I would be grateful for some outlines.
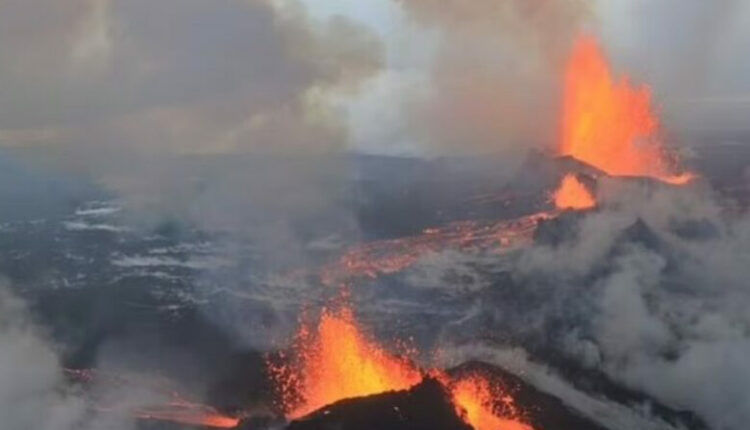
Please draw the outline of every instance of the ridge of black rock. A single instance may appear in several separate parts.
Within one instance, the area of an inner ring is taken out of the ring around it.
[[[425,377],[424,381],[408,390],[389,392],[360,398],[346,399],[325,407],[299,420],[292,421],[288,426],[287,430],[421,430],[472,430],[471,426],[467,425],[457,414],[444,387],[435,379]]]

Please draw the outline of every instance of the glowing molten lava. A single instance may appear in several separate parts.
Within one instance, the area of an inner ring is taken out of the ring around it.
[[[514,219],[491,222],[469,221],[457,221],[441,227],[426,229],[419,235],[370,242],[349,248],[340,258],[323,268],[321,272],[321,280],[325,285],[334,286],[360,278],[374,279],[381,275],[395,273],[410,267],[426,254],[452,248],[467,250],[493,249],[498,252],[529,244],[533,239],[533,235],[539,222],[552,217],[551,213],[541,212]]]
[[[471,375],[459,379],[451,384],[451,393],[457,413],[470,425],[476,430],[533,430],[531,427],[514,418],[503,418],[506,417],[516,417],[518,413],[511,397],[498,392],[499,390],[494,389],[488,380],[478,375]],[[502,403],[501,411],[496,407],[495,402],[499,398]]]
[[[592,208],[596,205],[595,199],[586,187],[572,174],[567,174],[563,179],[561,185],[554,194],[554,202],[557,208],[562,210],[567,209],[580,210]]]
[[[620,176],[642,176],[655,178],[672,184],[681,184],[689,181],[694,176],[690,174],[675,174],[674,157],[667,153],[658,138],[659,122],[652,109],[650,89],[646,86],[633,87],[626,76],[619,79],[614,77],[598,43],[592,37],[582,36],[576,42],[565,71],[562,120],[561,153],[590,164],[611,175]]]
[[[304,326],[298,334],[294,352],[296,362],[280,368],[272,368],[272,373],[281,390],[283,405],[289,418],[298,418],[339,400],[410,388],[422,380],[422,373],[408,361],[390,354],[383,348],[361,332],[349,306],[344,306],[336,311],[324,310],[316,327],[311,330]]]

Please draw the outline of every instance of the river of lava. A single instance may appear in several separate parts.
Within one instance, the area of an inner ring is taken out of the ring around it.
[[[516,418],[519,414],[511,397],[495,387],[485,378],[477,374],[462,377],[449,383],[450,390],[457,413],[470,425],[477,430],[532,430],[534,429]],[[500,399],[503,411],[497,411],[496,399]]]
[[[282,397],[282,404],[288,418],[298,418],[339,400],[410,388],[422,381],[422,374],[410,361],[392,354],[360,330],[350,307],[341,304],[337,310],[324,309],[316,325],[310,326],[303,324],[295,339],[292,361],[280,366],[271,366],[270,370]]]
[[[422,257],[431,252],[439,252],[446,249],[490,249],[500,251],[529,244],[540,221],[551,218],[555,214],[548,212],[540,212],[510,220],[492,221],[456,221],[440,227],[427,229],[417,235],[393,239],[375,241],[355,246],[349,249],[339,258],[321,270],[321,280],[323,284],[333,286],[360,278],[375,278],[381,275],[396,273],[413,265]]]
[[[565,69],[560,152],[592,165],[611,175],[618,176],[639,176],[650,177],[674,184],[687,183],[694,176],[688,173],[676,174],[676,156],[666,150],[659,139],[659,122],[652,107],[650,89],[646,86],[633,86],[627,77],[615,78],[597,41],[589,36],[580,36],[577,41]]]
[[[592,208],[596,205],[596,201],[591,193],[577,178],[574,174],[567,174],[563,179],[561,185],[553,195],[555,206],[559,209],[563,210],[567,209],[578,210],[582,210]]]

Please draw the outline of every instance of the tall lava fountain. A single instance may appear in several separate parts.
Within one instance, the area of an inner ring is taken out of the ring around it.
[[[566,65],[564,80],[560,149],[561,155],[568,155],[594,166],[613,176],[638,176],[655,178],[669,183],[682,184],[693,178],[691,174],[678,172],[676,157],[663,146],[659,136],[659,121],[652,106],[650,89],[646,86],[634,86],[626,76],[618,78],[614,76],[600,46],[595,39],[589,36],[579,36]]]

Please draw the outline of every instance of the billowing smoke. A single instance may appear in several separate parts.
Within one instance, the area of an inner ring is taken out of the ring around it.
[[[133,418],[126,415],[101,414],[91,410],[90,405],[80,393],[70,388],[64,378],[64,374],[55,347],[31,320],[24,302],[9,292],[4,280],[0,290],[0,419],[7,428],[20,429],[61,430],[81,430],[105,428],[116,430],[134,429]],[[117,397],[124,398],[126,392],[120,392]],[[137,398],[134,393],[130,393],[133,399]]]
[[[164,226],[178,242],[182,232],[201,230],[226,249],[223,256],[242,268],[248,244],[263,251],[263,262],[252,266],[273,269],[304,265],[306,244],[336,232],[357,232],[351,211],[344,207],[348,132],[345,117],[333,101],[356,94],[362,81],[381,68],[383,53],[380,41],[368,29],[342,16],[315,22],[296,1],[174,0],[163,1],[87,0],[30,2],[13,0],[3,3],[0,21],[0,144],[5,154],[21,157],[31,169],[72,172],[99,185],[122,203],[125,222],[148,233]],[[24,401],[23,421],[7,428],[68,429],[65,423],[46,428],[41,411],[81,399],[59,395],[60,371],[54,351],[40,338],[24,337],[17,342],[11,335],[7,352],[14,361],[2,367],[3,375],[38,378],[9,380],[3,384],[3,411],[13,412],[16,397]],[[245,310],[236,301],[205,309],[210,319],[253,338],[252,345],[267,345],[262,334],[255,336],[244,320]],[[40,349],[38,372],[20,356]],[[105,347],[124,357],[118,346],[105,342]],[[231,285],[248,281],[237,274]],[[24,403],[31,396],[46,404]],[[73,423],[69,428],[86,428],[82,423]],[[2,316],[12,322],[17,313]],[[9,186],[17,177],[3,181]]]
[[[601,38],[609,56],[615,59],[615,71],[629,73],[634,80],[650,86],[669,133],[690,142],[708,133],[735,134],[745,131],[742,121],[747,115],[747,63],[743,54],[746,49],[748,8],[741,2],[668,1],[657,4],[646,1],[496,1],[474,2],[417,0],[396,2],[405,16],[397,24],[407,28],[391,42],[396,58],[371,90],[388,102],[384,112],[404,111],[402,117],[395,119],[384,116],[380,122],[401,134],[378,130],[373,135],[414,145],[429,153],[501,152],[506,156],[529,148],[554,146],[558,137],[560,85],[564,61],[576,36],[582,32]],[[374,102],[366,100],[367,112],[372,111]],[[384,143],[386,150],[394,150]]]
[[[331,250],[358,233],[358,221],[352,210],[348,155],[354,134],[373,132],[381,141],[367,143],[374,152],[412,143],[422,154],[500,152],[506,161],[535,148],[556,147],[562,67],[573,40],[582,30],[600,36],[619,69],[632,71],[636,81],[650,83],[669,125],[745,132],[748,102],[747,5],[741,2],[671,1],[495,0],[405,0],[392,3],[417,41],[407,53],[385,52],[394,42],[347,18],[313,19],[296,1],[237,0],[4,0],[0,17],[0,146],[22,150],[32,161],[79,172],[124,200],[136,225],[187,225],[225,240],[225,255],[242,272],[206,283],[228,289],[247,282],[264,291],[241,302],[242,290],[206,310],[246,346],[270,348],[296,321],[275,310],[310,292],[304,274],[282,279],[285,290],[251,270],[285,273],[310,265],[310,248]],[[551,351],[674,407],[696,411],[717,429],[739,429],[750,420],[750,346],[746,273],[749,262],[750,219],[726,209],[706,187],[669,188],[604,180],[598,191],[602,208],[547,227],[564,233],[510,255],[480,261],[457,252],[429,255],[406,278],[415,289],[460,288],[450,299],[480,295],[471,311],[446,324],[439,340],[445,346],[479,327],[505,342],[528,346],[532,358]],[[101,423],[102,417],[88,409],[82,397],[65,387],[56,348],[30,321],[22,303],[0,289],[0,421],[10,428],[68,429],[127,428],[132,422]],[[357,111],[358,102],[388,113],[383,124],[367,115],[349,121],[347,108]],[[483,272],[489,265],[518,290],[486,293],[497,284]],[[392,292],[384,308],[411,305],[401,290]],[[142,397],[125,392],[113,396]]]
[[[355,93],[359,82],[380,67],[382,52],[378,39],[361,27],[342,17],[319,23],[307,19],[304,9],[289,1],[274,5],[265,1],[141,1],[79,0],[65,3],[11,1],[4,5],[0,51],[0,86],[4,87],[0,113],[0,139],[4,145],[30,147],[38,158],[83,172],[151,213],[193,217],[187,220],[213,229],[220,220],[223,227],[259,224],[238,206],[262,207],[273,202],[284,211],[272,211],[273,216],[306,211],[312,201],[317,208],[330,203],[331,190],[316,185],[335,176],[338,168],[327,162],[331,155],[346,149],[346,125],[329,100],[336,95]],[[311,163],[275,169],[201,162],[208,158],[248,153],[295,157],[317,155]],[[275,191],[251,184],[277,184]],[[192,165],[185,155],[198,160]]]
[[[555,220],[540,229],[536,245],[492,262],[493,270],[509,274],[505,278],[476,271],[481,301],[473,315],[465,316],[446,326],[442,341],[445,345],[472,345],[465,332],[483,333],[491,345],[515,345],[530,349],[535,360],[556,362],[560,356],[583,369],[601,372],[624,386],[643,392],[676,409],[695,411],[715,429],[741,429],[750,417],[749,366],[743,359],[749,347],[747,307],[750,301],[745,284],[750,254],[747,247],[748,217],[726,210],[707,187],[699,184],[684,189],[609,179],[600,184],[598,199],[604,206],[596,211]],[[458,268],[471,278],[464,259],[446,254],[438,266],[434,256],[423,262],[434,271],[431,283],[453,291],[457,286],[436,279]],[[446,347],[445,351],[457,351],[462,358],[494,359],[485,347]],[[535,371],[530,363],[522,365],[520,373]]]
[[[431,86],[427,94],[413,104],[411,114],[422,139],[430,144],[455,152],[515,152],[549,144],[556,136],[556,118],[560,74],[564,59],[575,36],[591,18],[591,7],[582,1],[499,1],[477,2],[419,0],[400,2],[416,24],[438,31],[434,62],[431,66]]]

